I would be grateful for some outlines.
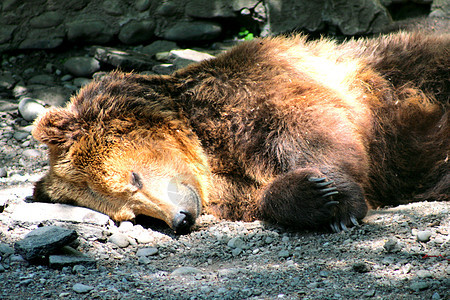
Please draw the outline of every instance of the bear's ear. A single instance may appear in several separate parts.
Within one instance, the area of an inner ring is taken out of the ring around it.
[[[54,108],[49,110],[37,119],[34,124],[34,129],[32,130],[32,134],[35,139],[50,146],[51,145],[57,146],[63,148],[68,148],[77,138],[80,133],[80,127],[73,112],[67,109],[61,108]]]

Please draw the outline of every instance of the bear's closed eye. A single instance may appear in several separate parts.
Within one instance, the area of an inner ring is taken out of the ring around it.
[[[139,189],[142,189],[143,187],[143,183],[141,178],[139,174],[134,172],[131,173],[131,178],[130,180],[131,184]]]

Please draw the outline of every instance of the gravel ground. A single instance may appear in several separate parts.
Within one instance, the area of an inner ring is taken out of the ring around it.
[[[0,189],[0,299],[244,299],[450,299],[450,202],[431,203],[423,202],[371,211],[361,226],[339,234],[293,231],[260,222],[247,223],[218,220],[208,215],[202,216],[193,233],[181,236],[175,235],[163,225],[143,219],[134,224],[127,222],[115,225],[111,220],[105,224],[93,224],[85,222],[43,221],[38,222],[18,221],[12,217],[18,205],[28,202],[32,192],[32,185],[47,169],[45,147],[35,142],[30,135],[30,123],[21,118],[17,111],[18,103],[17,88],[7,87],[0,90]],[[73,266],[51,267],[46,259],[31,264],[14,250],[14,244],[32,230],[46,225],[55,225],[76,230],[79,238],[69,246],[95,260],[95,264],[88,266],[77,264]],[[39,54],[29,56],[3,57],[3,67],[10,70],[18,85],[30,86],[28,79],[41,68],[55,76],[55,85],[62,85],[61,75],[48,65],[47,57],[58,67],[58,56],[50,55],[39,62]],[[15,68],[11,62],[23,61],[22,68]]]

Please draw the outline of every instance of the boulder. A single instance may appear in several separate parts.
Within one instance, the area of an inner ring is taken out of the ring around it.
[[[214,22],[202,21],[194,21],[192,22],[180,22],[175,24],[171,27],[166,30],[162,35],[163,38],[168,40],[175,41],[185,42],[198,41],[206,41],[213,40],[219,37],[222,31],[222,29],[220,25]]]
[[[73,241],[77,238],[77,233],[73,230],[55,226],[44,226],[36,229],[27,234],[23,239],[15,243],[14,247],[18,253],[28,260],[32,260],[49,254]]]

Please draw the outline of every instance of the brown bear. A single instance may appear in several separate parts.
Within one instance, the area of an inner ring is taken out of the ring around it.
[[[52,108],[35,122],[34,138],[49,146],[50,172],[36,183],[34,198],[40,201],[70,203],[91,208],[107,214],[116,221],[132,219],[141,214],[163,220],[178,233],[188,232],[203,209],[219,218],[248,221],[258,219],[299,228],[328,228],[338,232],[356,224],[365,216],[369,206],[396,205],[413,201],[449,200],[450,181],[449,154],[450,147],[449,104],[450,34],[397,33],[370,39],[351,40],[341,44],[325,39],[310,42],[302,35],[256,39],[242,43],[213,59],[189,66],[169,76],[150,76],[116,71],[84,87],[65,108]]]

